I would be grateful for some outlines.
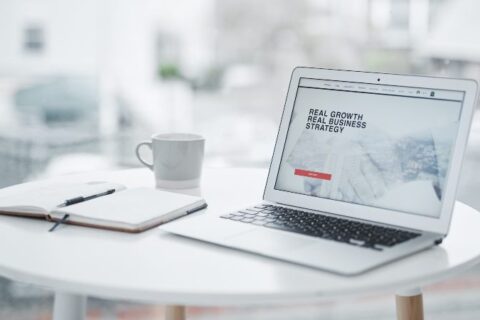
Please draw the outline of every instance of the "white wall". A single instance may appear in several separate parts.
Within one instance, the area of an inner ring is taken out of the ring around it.
[[[48,75],[62,73],[89,74],[94,73],[98,66],[97,51],[98,36],[96,31],[99,27],[98,8],[95,0],[70,1],[54,0],[43,0],[39,1],[25,0],[1,0],[0,5],[0,21],[2,21],[2,28],[0,28],[0,75],[26,76],[33,75]],[[45,35],[45,49],[40,53],[25,52],[23,47],[24,37],[24,29],[33,24],[43,26]]]
[[[81,75],[85,74],[98,76],[100,85],[101,117],[100,121],[105,134],[115,133],[115,96],[120,92],[135,108],[135,114],[149,127],[165,126],[165,114],[169,110],[160,105],[162,92],[158,90],[157,67],[155,52],[156,35],[161,32],[177,37],[180,45],[179,63],[191,74],[197,73],[213,59],[213,0],[137,0],[0,0],[0,77],[20,77],[61,75]],[[39,53],[25,52],[23,47],[24,39],[24,29],[30,25],[41,25],[45,31],[45,49]]]

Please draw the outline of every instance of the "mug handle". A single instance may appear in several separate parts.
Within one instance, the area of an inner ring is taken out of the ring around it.
[[[152,143],[149,141],[143,141],[137,145],[135,150],[137,158],[138,158],[140,162],[151,170],[153,171],[154,170],[153,163],[149,163],[147,162],[143,159],[142,158],[139,152],[140,149],[143,145],[148,146],[152,151]]]

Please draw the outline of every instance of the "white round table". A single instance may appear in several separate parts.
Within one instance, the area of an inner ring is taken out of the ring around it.
[[[379,268],[359,276],[345,277],[176,236],[157,229],[138,234],[131,234],[65,225],[52,232],[47,232],[51,225],[45,221],[5,216],[0,216],[0,233],[3,239],[0,243],[0,274],[11,279],[51,288],[56,292],[54,311],[54,320],[75,320],[84,318],[87,296],[167,304],[167,319],[184,319],[184,306],[259,305],[317,301],[323,299],[378,292],[390,292],[397,295],[397,313],[399,319],[421,319],[423,314],[420,288],[462,272],[480,261],[480,213],[464,204],[457,202],[449,235],[441,245]],[[259,169],[207,169],[203,173],[202,193],[209,205],[206,214],[219,215],[233,209],[258,203],[261,199],[267,172]],[[122,183],[129,187],[154,186],[153,176],[146,168],[111,172],[101,172],[59,177],[48,181],[80,181],[105,180]],[[46,180],[10,187],[0,191],[3,195],[46,183]]]

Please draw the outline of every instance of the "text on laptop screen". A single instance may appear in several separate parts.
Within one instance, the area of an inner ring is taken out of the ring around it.
[[[274,189],[345,202],[416,214],[438,217],[441,210],[442,198],[451,156],[457,133],[464,93],[457,91],[369,84],[301,78],[297,92],[276,182]]]

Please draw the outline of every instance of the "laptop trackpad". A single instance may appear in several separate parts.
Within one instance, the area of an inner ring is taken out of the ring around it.
[[[266,252],[271,253],[280,251],[284,253],[288,250],[308,245],[312,243],[311,240],[301,238],[295,235],[292,235],[285,232],[277,232],[267,229],[261,230],[253,230],[227,238],[224,242],[234,247],[252,250],[259,252]]]

